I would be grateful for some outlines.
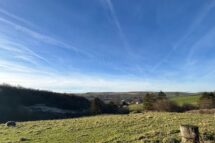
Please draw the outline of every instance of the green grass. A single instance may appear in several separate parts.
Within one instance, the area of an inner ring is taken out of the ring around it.
[[[142,112],[143,110],[143,104],[132,104],[130,105],[129,106],[129,111],[131,112],[135,111],[136,112]]]
[[[180,138],[178,133],[180,124],[189,124],[198,125],[201,133],[210,131],[215,133],[215,119],[213,115],[205,115],[186,113],[162,113],[150,112],[144,114],[142,113],[138,114],[120,115],[107,115],[88,117],[72,119],[43,121],[21,122],[17,123],[17,127],[7,127],[3,124],[0,124],[0,143],[12,143],[19,142],[21,138],[26,139],[25,143],[85,143],[89,142],[91,143],[96,142],[96,143],[119,142],[141,142],[139,139],[141,138],[147,140],[163,140],[168,137]]]
[[[202,96],[200,95],[193,95],[191,96],[176,96],[170,97],[170,100],[176,102],[178,105],[189,104],[197,105],[200,97]]]

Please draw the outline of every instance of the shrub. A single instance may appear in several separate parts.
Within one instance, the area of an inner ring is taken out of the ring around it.
[[[181,108],[182,111],[186,111],[198,109],[198,107],[191,104],[185,103],[187,104],[183,104]]]
[[[206,141],[215,141],[215,133],[211,132],[204,132],[203,135],[203,140]]]
[[[177,112],[181,111],[181,109],[175,102],[171,101],[167,98],[165,93],[161,92],[160,91],[157,95],[155,94],[150,94],[148,93],[144,96],[143,101],[143,105],[145,110],[151,110],[162,111],[173,112]]]
[[[200,98],[199,103],[199,107],[202,109],[208,109],[215,108],[215,97],[214,93],[203,93],[203,94]]]
[[[176,112],[177,112],[181,111],[180,107],[174,102],[167,99],[163,99],[161,100],[157,100],[153,105],[154,110],[159,111]]]
[[[129,114],[129,108],[127,107],[125,108],[119,108],[118,111],[119,114]]]

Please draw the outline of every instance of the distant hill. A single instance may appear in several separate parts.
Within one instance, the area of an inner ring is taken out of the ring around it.
[[[39,90],[23,88],[24,87],[15,87],[8,85],[0,85],[0,111],[1,115],[0,118],[0,122],[10,120],[16,120],[23,121],[30,120],[53,119],[63,118],[76,117],[84,115],[88,115],[90,111],[90,101],[97,97],[107,103],[111,101],[115,102],[119,105],[122,100],[132,104],[137,102],[135,101],[142,101],[147,92],[93,92],[78,94],[65,94]],[[168,97],[172,100],[176,101],[180,104],[187,102],[188,96],[192,99],[193,103],[197,102],[199,96],[193,96],[195,95],[199,95],[199,93],[174,92],[165,92]],[[152,93],[157,93],[156,91]]]
[[[7,85],[0,85],[0,122],[10,120],[17,120],[21,121],[26,120],[32,120],[51,119],[62,118],[82,116],[83,115],[88,114],[90,105],[90,102],[86,98],[77,96],[73,94],[63,94],[46,91],[36,90],[32,89],[28,89],[21,87],[14,87]]]
[[[148,93],[157,93],[159,92],[144,91],[142,92],[91,92],[79,94],[77,95],[85,97],[90,100],[95,99],[93,98],[97,97],[106,102],[108,102],[113,101],[117,103],[121,101],[122,100],[126,100],[124,101],[131,102],[137,100],[142,100],[144,95],[145,96]],[[200,93],[196,93],[180,92],[165,92],[166,96],[170,98],[178,96],[188,96],[197,95]]]

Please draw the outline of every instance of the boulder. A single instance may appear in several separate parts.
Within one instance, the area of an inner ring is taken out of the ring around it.
[[[6,126],[9,127],[15,127],[16,126],[16,122],[14,121],[8,121],[7,123],[6,121]]]

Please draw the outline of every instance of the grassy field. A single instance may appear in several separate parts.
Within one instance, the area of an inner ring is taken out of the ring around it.
[[[177,103],[178,105],[189,104],[197,105],[200,97],[202,96],[200,95],[194,95],[190,96],[176,96],[170,97],[170,101],[171,100]]]
[[[206,115],[186,113],[154,113],[150,112],[146,113],[123,115],[107,115],[88,117],[72,119],[43,121],[21,122],[17,123],[17,127],[7,127],[3,124],[0,124],[0,142],[3,143],[27,142],[32,143],[82,143],[90,142],[91,143],[96,142],[97,143],[118,142],[141,142],[141,140],[151,140],[149,141],[158,140],[163,141],[170,137],[179,138],[179,128],[180,124],[188,124],[199,125],[201,133],[206,132],[211,132],[215,133],[215,119],[213,115]]]
[[[129,111],[132,112],[142,112],[144,108],[143,109],[143,104],[133,104],[129,105]]]

